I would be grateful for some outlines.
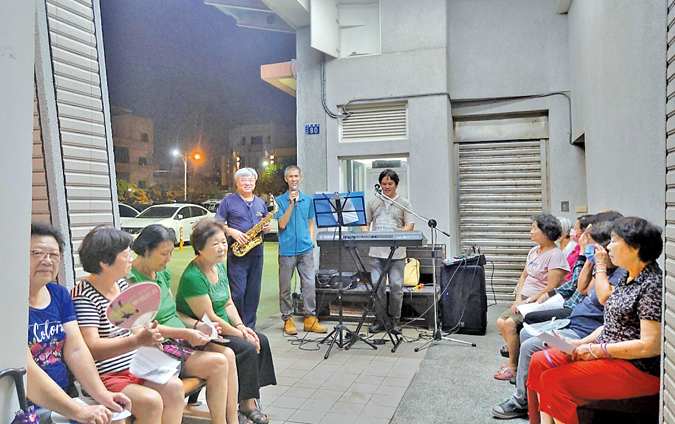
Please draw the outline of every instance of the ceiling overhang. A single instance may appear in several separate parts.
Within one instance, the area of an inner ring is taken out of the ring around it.
[[[236,20],[238,26],[248,28],[294,34],[297,28],[309,25],[309,0],[204,0],[205,4],[213,6]]]
[[[261,79],[290,95],[296,98],[296,94],[297,80],[296,82],[297,69],[295,61],[291,61],[287,62],[262,65],[260,69]]]

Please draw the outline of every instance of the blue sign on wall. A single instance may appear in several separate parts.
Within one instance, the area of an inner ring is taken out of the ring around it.
[[[308,135],[316,135],[320,134],[320,124],[316,123],[317,124],[305,124],[305,134]]]

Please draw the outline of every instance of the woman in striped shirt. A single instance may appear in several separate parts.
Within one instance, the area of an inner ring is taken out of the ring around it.
[[[110,226],[97,226],[85,237],[79,250],[80,261],[85,271],[91,274],[74,287],[71,293],[77,314],[78,323],[85,341],[91,352],[104,385],[111,391],[120,391],[132,400],[132,412],[138,424],[180,424],[182,419],[184,394],[182,382],[176,377],[172,377],[167,383],[162,385],[138,378],[129,372],[129,367],[138,347],[145,346],[157,346],[163,339],[154,322],[151,328],[144,328],[134,332],[115,326],[107,319],[106,310],[111,301],[128,287],[124,278],[131,270],[132,262],[130,246],[132,241],[131,236]]]

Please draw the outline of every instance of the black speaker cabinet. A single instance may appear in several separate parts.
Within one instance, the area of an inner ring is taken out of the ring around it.
[[[440,285],[441,293],[440,306],[441,314],[442,330],[454,333],[481,335],[486,334],[487,322],[487,302],[484,267],[480,264],[456,263],[442,268]]]

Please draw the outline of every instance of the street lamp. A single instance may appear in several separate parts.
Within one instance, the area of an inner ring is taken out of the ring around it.
[[[172,154],[175,157],[179,157],[183,160],[184,166],[184,201],[187,202],[187,174],[188,170],[187,168],[188,158],[192,158],[195,160],[200,160],[201,158],[200,153],[194,153],[191,155],[185,155],[181,154],[179,150],[173,150]]]

